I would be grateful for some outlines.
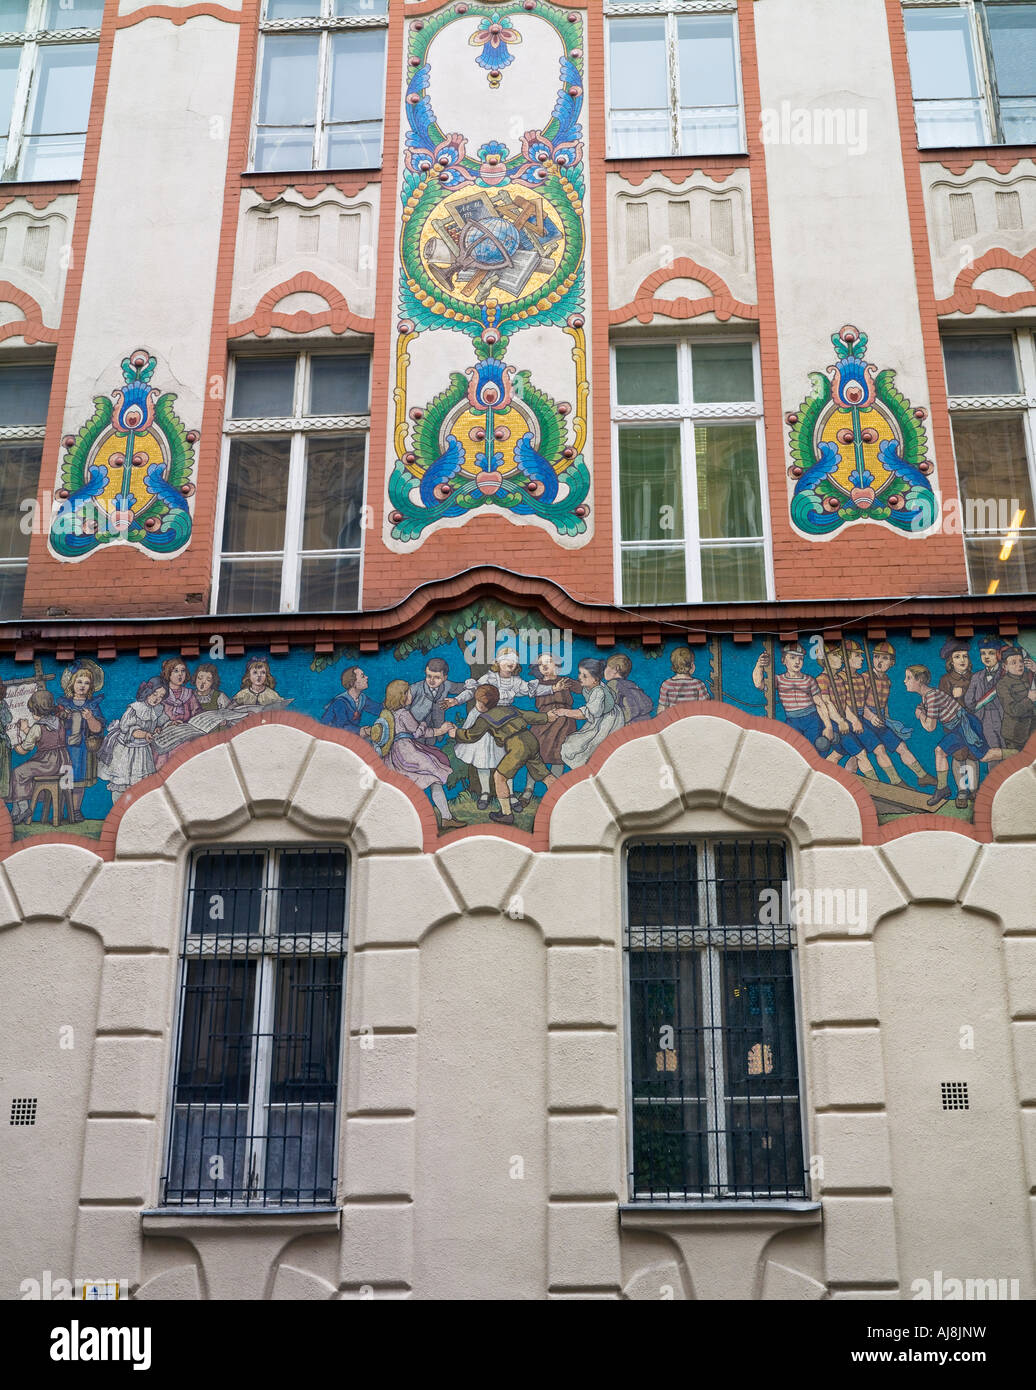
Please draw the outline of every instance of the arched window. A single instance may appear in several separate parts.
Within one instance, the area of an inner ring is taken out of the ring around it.
[[[631,1105],[629,1194],[631,1201],[788,1200],[807,1196],[796,1019],[795,938],[789,907],[784,844],[775,841],[731,840],[630,843],[626,861],[627,905],[625,936],[629,1081]]]
[[[343,848],[270,849],[250,847],[200,851],[191,863],[183,937],[178,1013],[179,1020],[163,1201],[173,1206],[322,1206],[334,1203],[347,924],[347,856]]]

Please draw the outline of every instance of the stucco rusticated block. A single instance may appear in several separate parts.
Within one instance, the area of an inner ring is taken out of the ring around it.
[[[351,829],[362,806],[371,796],[376,783],[376,776],[368,764],[353,751],[343,746],[317,739],[292,797],[289,819],[318,834],[334,830],[344,833]]]
[[[349,1114],[385,1112],[414,1112],[417,1104],[417,1034],[363,1034],[350,1037],[347,1042],[349,1084],[347,1092]]]
[[[621,1269],[618,1207],[615,1201],[573,1203],[551,1202],[548,1209],[548,1278],[551,1291],[569,1288],[621,1287]]]
[[[819,942],[800,948],[803,980],[802,998],[804,1015],[810,1023],[839,1022],[876,1023],[879,1018],[874,949],[870,942],[861,941],[849,943]]]
[[[977,843],[961,835],[922,831],[890,842],[881,849],[882,855],[899,876],[912,900],[919,901],[956,901],[981,849]]]
[[[812,1053],[811,1086],[814,1102],[817,1108],[856,1105],[885,1105],[884,1067],[880,1030],[876,1027],[864,1028],[836,1028],[818,1029],[812,1033]]]
[[[196,1264],[182,1263],[160,1272],[143,1283],[134,1295],[135,1301],[177,1301],[194,1302],[201,1301],[202,1294],[198,1268]]]
[[[179,818],[163,787],[156,787],[130,805],[119,821],[116,837],[116,855],[120,858],[176,858],[186,842],[186,836]]]
[[[714,716],[698,716],[674,722],[660,732],[659,739],[668,760],[674,769],[685,806],[718,805],[723,788],[734,764],[743,732],[740,726]]]
[[[194,755],[173,771],[166,780],[165,786],[175,809],[188,833],[193,836],[227,832],[245,823],[250,817],[245,795],[228,748],[224,743]]]
[[[1029,1190],[1036,1188],[1036,1109],[1023,1109],[1020,1113],[1025,1159],[1026,1179]],[[1034,1207],[1034,1216],[1036,1216],[1036,1207]],[[1036,1235],[1036,1226],[1033,1233]]]
[[[410,1284],[413,1272],[413,1204],[386,1204],[367,1205],[348,1203],[344,1206],[339,1267],[339,1282],[350,1287],[391,1283]]]
[[[618,1022],[622,987],[616,950],[609,946],[550,946],[547,959],[547,1020],[549,1026],[571,1026],[615,1028]]]
[[[906,900],[887,866],[871,847],[820,847],[803,850],[795,857],[793,883],[794,890],[807,890],[805,896],[792,899],[799,941],[806,941],[818,936],[870,937],[883,917],[904,908]]]
[[[593,778],[588,778],[564,790],[550,814],[549,831],[550,850],[584,850],[588,848],[611,848],[617,840],[619,829],[610,809],[597,789]]]
[[[1010,1013],[1015,1018],[1036,1018],[1036,938],[1016,938],[1006,937],[1003,941],[1003,954]]]
[[[21,912],[8,886],[5,870],[0,866],[0,930],[12,926],[18,925],[22,920]]]
[[[110,1277],[127,1279],[131,1284],[137,1283],[140,1277],[142,1248],[139,1212],[130,1208],[81,1206],[77,1212],[72,1278],[91,1278],[104,1277],[100,1271],[110,1271]]]
[[[647,822],[662,824],[671,819],[682,809],[681,792],[668,752],[655,736],[646,736],[622,745],[611,754],[597,773],[597,782],[618,812],[621,824],[626,828]]]
[[[366,1198],[410,1200],[413,1196],[415,1184],[415,1121],[412,1117],[383,1119],[351,1117],[346,1122],[344,1172],[344,1191],[347,1199]]]
[[[530,861],[531,852],[523,846],[490,835],[468,836],[436,852],[435,859],[463,909],[469,911],[484,909],[506,911],[515,885]]]
[[[822,1160],[822,1174],[818,1174],[822,1190],[843,1189],[890,1189],[892,1185],[888,1127],[886,1114],[837,1113],[825,1112],[816,1117],[815,1156]]]
[[[252,811],[280,813],[288,802],[307,756],[315,741],[312,736],[294,727],[282,725],[255,725],[236,735],[229,746]]]
[[[139,1119],[87,1119],[80,1195],[84,1201],[147,1202],[152,1184],[153,1153],[156,1131],[155,1122]]]
[[[1036,1104],[1036,1022],[1014,1022],[1011,1027],[1018,1087],[1018,1100],[1024,1104]]]
[[[617,1111],[622,1102],[618,1035],[613,1031],[561,1031],[548,1034],[548,1106],[553,1111],[592,1109]]]
[[[460,908],[437,868],[434,857],[425,855],[385,856],[366,857],[356,864],[353,885],[352,935],[354,942],[366,945],[417,945],[425,931],[443,920],[459,915]]]
[[[170,1002],[174,971],[173,958],[168,955],[159,954],[137,955],[108,954],[104,961],[101,986],[101,998],[97,1027],[104,1031],[135,1030],[164,1031],[170,1024]]]
[[[799,799],[790,822],[791,831],[800,846],[815,845],[860,844],[863,837],[862,817],[857,802],[847,789],[832,777],[816,770],[811,770],[806,787]]]
[[[991,810],[992,833],[995,840],[1030,839],[1036,837],[1036,767],[1030,765],[1022,768],[1007,778],[995,792]]]
[[[518,909],[540,927],[547,942],[558,940],[602,940],[618,943],[621,930],[621,914],[616,863],[612,854],[538,854],[530,871],[520,886]]]
[[[750,819],[784,822],[795,803],[810,772],[809,766],[798,751],[776,736],[749,729],[738,750],[737,759],[725,791],[723,803],[726,808],[735,808]]]
[[[553,1116],[548,1119],[548,1137],[550,1196],[559,1199],[576,1199],[589,1197],[618,1198],[620,1144],[617,1117],[612,1115],[580,1115],[576,1116]]]
[[[354,952],[350,960],[351,982],[350,1010],[354,1028],[367,1027],[394,1030],[416,1029],[418,1017],[419,952],[415,949],[363,950]]]
[[[273,1301],[325,1301],[334,1297],[337,1290],[335,1285],[315,1274],[295,1267],[282,1261],[278,1266],[270,1296]]]
[[[421,821],[413,804],[402,791],[386,783],[378,782],[370,799],[363,804],[353,830],[353,841],[359,854],[372,854],[380,852],[420,851],[423,847],[423,834]]]
[[[898,1278],[893,1199],[889,1197],[848,1197],[832,1196],[824,1199],[824,1240],[826,1276],[829,1282],[850,1285],[895,1282]]]
[[[166,1096],[165,1073],[165,1044],[163,1039],[147,1037],[118,1038],[103,1037],[95,1039],[89,1103],[91,1114],[132,1115],[150,1118],[160,1113]]]
[[[91,928],[99,933],[108,949],[116,947],[134,949],[152,948],[170,951],[178,950],[181,918],[178,865],[165,861],[151,862],[105,863],[72,914],[75,924]]]
[[[4,867],[22,920],[38,917],[64,919],[92,875],[101,864],[99,857],[91,851],[71,845],[51,844],[21,849],[5,861]]]
[[[1018,932],[1036,933],[1036,857],[1031,844],[987,844],[982,847],[978,865],[962,899],[966,906],[996,914],[1002,922],[1005,933]]]

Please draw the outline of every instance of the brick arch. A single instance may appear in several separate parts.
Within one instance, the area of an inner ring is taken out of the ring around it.
[[[635,318],[647,324],[655,314],[682,320],[713,312],[722,323],[733,317],[745,320],[759,320],[758,307],[736,300],[726,283],[717,273],[686,257],[681,257],[644,278],[630,303],[609,311],[608,322],[616,326]],[[670,281],[686,279],[701,282],[712,293],[699,299],[683,297],[664,299],[655,297],[655,291]]]
[[[1003,248],[993,248],[967,266],[957,275],[952,296],[936,303],[936,312],[941,315],[957,312],[970,314],[980,305],[1000,312],[1009,313],[1036,306],[1036,248],[1021,258]],[[1028,280],[1031,288],[1005,296],[986,290],[973,288],[975,283],[985,272],[998,269],[1009,270]]]
[[[373,334],[375,320],[353,314],[344,295],[332,285],[308,271],[303,271],[269,290],[259,301],[252,315],[228,326],[227,335],[231,340],[252,333],[259,337],[266,337],[274,326],[298,334],[329,327],[334,334],[342,334],[349,330],[359,333]],[[289,314],[276,311],[277,304],[295,293],[310,293],[322,298],[327,306],[326,311],[316,313],[304,310]]]
[[[22,336],[27,344],[34,344],[38,342],[57,343],[59,334],[57,330],[47,327],[42,320],[42,310],[34,298],[8,281],[0,281],[0,303],[10,304],[22,311],[23,318],[0,325],[0,341],[16,336]]]

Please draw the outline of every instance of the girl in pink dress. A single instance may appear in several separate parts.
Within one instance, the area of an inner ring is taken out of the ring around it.
[[[370,739],[379,750],[388,766],[428,792],[439,817],[442,831],[462,828],[462,823],[453,818],[445,794],[444,786],[451,773],[451,764],[447,755],[426,740],[442,736],[450,726],[445,723],[437,729],[418,722],[409,710],[411,695],[409,684],[406,680],[393,680],[387,687],[382,713],[370,729]]]

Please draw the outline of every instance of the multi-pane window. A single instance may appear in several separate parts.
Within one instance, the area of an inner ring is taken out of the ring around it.
[[[719,1],[701,14],[702,5],[672,0],[643,0],[635,4],[611,4],[608,20],[608,155],[613,158],[666,155],[703,155],[742,152],[745,146],[740,85],[736,5]]]
[[[385,86],[385,46],[388,18],[388,0],[264,0],[257,82],[252,163],[256,171],[371,168],[381,163]]]
[[[327,1205],[335,1202],[335,1165],[347,929],[347,860],[343,849],[248,849],[199,852],[192,864],[182,951],[178,1035],[163,1200],[169,1205]]]
[[[943,343],[970,587],[972,593],[1033,593],[1036,585],[1036,333],[1026,330],[945,336]]]
[[[806,1183],[796,1019],[795,942],[787,891],[784,846],[778,842],[704,841],[630,844],[627,851],[627,914],[626,937],[628,1056],[631,1104],[629,1194],[632,1201],[688,1201],[804,1198]]]
[[[1029,0],[961,0],[953,4],[908,5],[904,10],[919,145],[923,148],[1036,143],[1036,4]]]
[[[358,606],[364,487],[369,411],[369,356],[364,353],[313,353],[235,358],[225,441],[222,537],[214,611],[228,613],[352,610]]]
[[[0,620],[21,617],[25,577],[40,475],[45,427],[51,385],[52,367],[49,363],[5,363],[0,366]]]
[[[756,345],[749,341],[704,338],[698,341],[618,343],[614,348],[614,441],[620,519],[617,562],[622,603],[642,604],[756,600],[769,596],[768,530],[762,475],[762,405],[759,399]]]
[[[0,159],[3,180],[32,181],[76,179],[81,172],[104,0],[0,0]]]

